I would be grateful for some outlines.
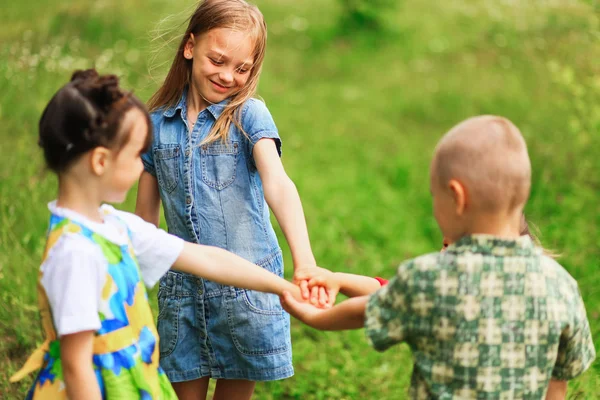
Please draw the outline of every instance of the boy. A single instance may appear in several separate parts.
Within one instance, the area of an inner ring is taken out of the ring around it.
[[[565,398],[567,380],[572,379],[587,369],[596,356],[584,307],[575,281],[562,267],[535,247],[530,238],[520,236],[519,226],[523,208],[529,195],[531,169],[525,141],[517,128],[508,119],[492,116],[481,116],[464,121],[445,135],[437,146],[430,170],[430,181],[434,215],[444,236],[452,243],[445,252],[429,254],[403,263],[389,283],[371,296],[354,297],[326,310],[320,310],[308,304],[300,304],[286,293],[282,299],[283,306],[294,316],[309,325],[324,330],[356,329],[365,326],[368,341],[380,352],[399,342],[407,342],[414,354],[414,365],[410,394],[415,399],[444,398],[503,398],[528,399]]]

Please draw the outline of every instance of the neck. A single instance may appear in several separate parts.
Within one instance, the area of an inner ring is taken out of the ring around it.
[[[500,213],[489,214],[491,213],[480,213],[479,215],[473,216],[470,222],[466,227],[465,234],[486,234],[505,239],[516,239],[520,237],[520,232],[519,228],[520,220],[520,213],[513,213],[510,214]]]
[[[195,116],[206,108],[210,105],[200,94],[199,90],[195,86],[193,82],[188,86],[187,101],[187,110],[188,118],[193,115],[195,121]]]
[[[57,207],[67,208],[80,214],[95,222],[104,222],[99,210],[102,203],[98,192],[89,182],[85,184],[77,177],[65,177],[59,179],[59,188],[57,202]]]

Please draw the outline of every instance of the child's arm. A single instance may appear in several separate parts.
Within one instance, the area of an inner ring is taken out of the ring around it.
[[[60,339],[60,354],[63,372],[64,381],[66,386],[67,396],[70,400],[88,399],[93,400],[102,398],[100,390],[93,367],[92,360],[94,331],[86,331],[63,336]]]
[[[563,400],[566,398],[567,390],[567,381],[560,381],[552,379],[551,378],[545,400]]]
[[[295,272],[307,267],[317,266],[310,244],[307,227],[300,198],[295,185],[286,173],[278,153],[274,140],[268,139],[258,140],[253,149],[253,154],[256,165],[263,184],[265,198],[283,231],[291,251]],[[303,290],[303,296],[308,299],[308,291]]]
[[[366,276],[346,273],[336,272],[335,275],[340,283],[340,290],[345,296],[352,297],[365,296],[373,293],[381,288],[381,284],[374,278]]]
[[[146,221],[158,226],[160,217],[160,198],[158,184],[156,177],[155,177],[146,171],[143,171],[139,181],[137,196],[135,213]]]
[[[173,265],[174,269],[199,276],[208,280],[227,285],[281,295],[286,291],[291,292],[295,297],[300,298],[300,290],[297,286],[274,274],[228,251],[215,247],[201,245],[185,242],[181,252]]]
[[[346,300],[330,309],[319,309],[307,303],[301,303],[294,299],[290,293],[286,291],[281,299],[282,306],[289,313],[304,323],[314,328],[322,330],[343,330],[363,328],[365,323],[365,311],[369,296],[364,296],[356,297]]]

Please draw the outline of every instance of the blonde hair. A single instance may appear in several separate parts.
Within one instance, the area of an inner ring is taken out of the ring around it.
[[[539,234],[539,229],[535,225],[528,222],[526,218],[524,213],[521,214],[520,225],[519,229],[520,231],[520,235],[522,236],[526,235],[530,237],[533,242],[537,247],[541,248],[544,254],[545,255],[554,259],[560,257],[560,254],[554,251],[555,250],[548,249],[542,246],[541,242],[538,236]],[[534,230],[538,232],[538,234],[533,233],[530,228],[530,224],[533,226]]]
[[[209,133],[202,143],[209,143],[217,140],[226,141],[228,137],[231,124],[235,125],[242,133],[246,134],[241,125],[241,106],[249,99],[255,96],[266,50],[267,28],[263,16],[259,9],[243,0],[202,0],[189,19],[188,27],[182,37],[173,62],[163,84],[151,97],[148,102],[148,107],[151,112],[176,106],[186,87],[191,83],[192,71],[192,61],[185,58],[183,53],[187,42],[192,34],[197,37],[213,29],[220,28],[225,28],[248,32],[250,37],[254,42],[254,63],[249,73],[248,79],[243,88],[232,96]]]

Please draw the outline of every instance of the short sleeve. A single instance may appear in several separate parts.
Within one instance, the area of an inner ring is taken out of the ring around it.
[[[41,267],[42,274],[41,283],[46,293],[52,313],[54,324],[59,336],[100,329],[101,325],[98,312],[101,292],[106,279],[106,261],[99,248],[87,239],[81,236],[65,234],[53,247]]]
[[[151,145],[147,152],[143,153],[141,157],[144,168],[145,171],[156,177],[156,173],[154,161],[153,156],[153,150]],[[158,131],[159,123],[161,116],[161,112],[155,112],[151,114],[151,118],[153,137],[153,143]]]
[[[248,136],[250,143],[250,154],[252,154],[253,148],[259,140],[267,138],[274,139],[278,153],[281,157],[281,148],[282,144],[273,118],[265,104],[261,101],[257,99],[251,98],[245,104],[245,105],[242,117],[242,126]]]
[[[368,342],[378,351],[383,351],[393,345],[406,340],[408,333],[408,329],[409,323],[408,318],[407,299],[409,295],[405,275],[407,265],[403,264],[398,269],[398,273],[387,284],[370,296],[366,309],[365,322],[365,330]]]
[[[558,380],[571,380],[578,376],[588,369],[595,358],[596,354],[583,301],[577,290],[576,305],[572,308],[577,311],[573,315],[573,323],[562,332],[558,350],[557,361],[553,370],[552,375],[553,379]]]
[[[127,225],[131,232],[134,251],[138,260],[144,283],[148,287],[153,287],[156,283],[171,267],[175,262],[183,249],[184,242],[182,239],[170,234],[135,215],[127,212],[119,211],[114,211]]]

